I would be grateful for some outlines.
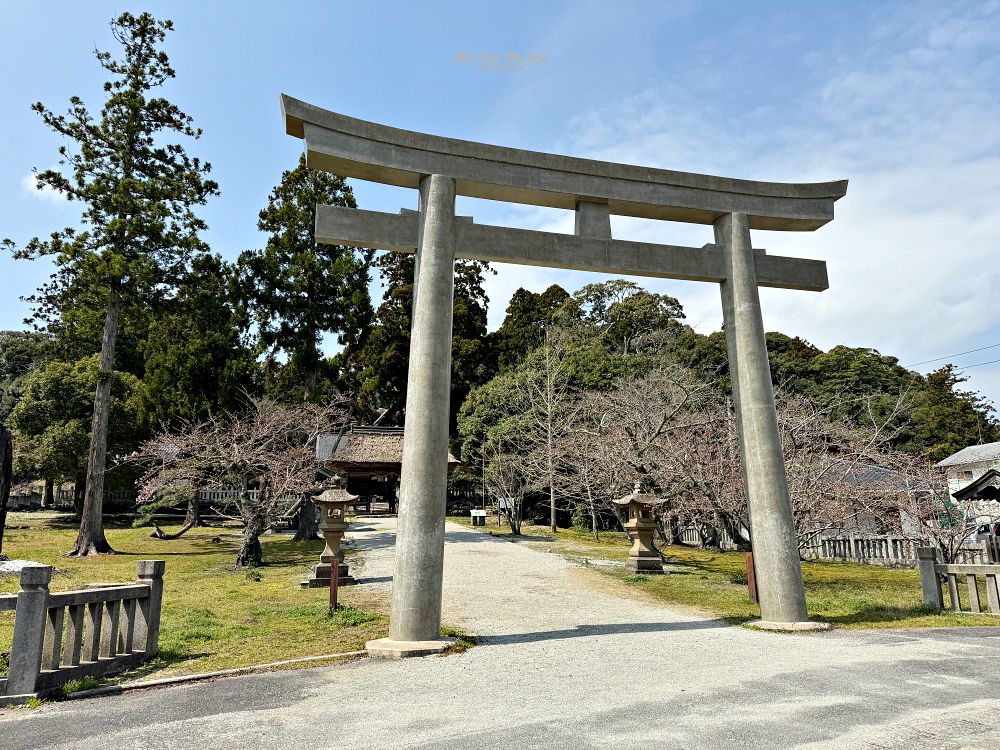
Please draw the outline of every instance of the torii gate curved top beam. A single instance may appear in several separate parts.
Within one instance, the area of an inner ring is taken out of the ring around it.
[[[847,180],[820,183],[777,183],[737,179],[622,164],[502,147],[404,130],[349,117],[282,95],[281,100],[287,134],[304,139],[308,166],[346,176],[417,189],[422,176],[442,174],[453,178],[458,195],[574,210],[579,201],[606,203],[611,214],[712,225],[725,214],[746,213],[751,229],[813,231],[834,218],[834,202],[846,194]]]

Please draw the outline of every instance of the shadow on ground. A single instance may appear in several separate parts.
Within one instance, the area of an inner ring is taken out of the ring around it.
[[[366,584],[387,583],[392,582],[393,578],[390,574],[386,576],[362,577],[355,578],[355,582],[360,585]]]
[[[480,635],[475,636],[477,645],[505,645],[567,639],[573,638],[644,633],[659,633],[706,629],[713,629],[729,627],[728,623],[722,620],[713,619],[695,621],[626,623],[583,625],[573,628],[559,630],[488,636]]]

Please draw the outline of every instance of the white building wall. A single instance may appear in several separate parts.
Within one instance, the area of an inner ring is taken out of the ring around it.
[[[1000,459],[987,461],[973,462],[947,467],[948,491],[953,496],[957,492],[978,479],[990,469],[1000,470]],[[989,523],[1000,519],[1000,502],[992,501],[968,502],[967,517],[971,522],[974,518],[976,523]]]

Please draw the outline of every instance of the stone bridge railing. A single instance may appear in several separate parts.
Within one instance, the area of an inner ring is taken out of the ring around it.
[[[52,566],[32,566],[21,569],[19,594],[0,596],[0,612],[15,611],[14,632],[6,680],[0,676],[0,705],[55,693],[66,682],[86,676],[99,676],[131,669],[157,655],[165,562],[156,559],[137,562],[137,582],[121,584],[93,584],[84,589],[64,592],[49,592]]]
[[[951,609],[956,612],[987,613],[1000,615],[1000,590],[997,585],[1000,580],[1000,564],[942,564],[938,562],[936,549],[931,547],[922,547],[917,550],[924,602],[926,606],[938,609],[944,609],[944,599],[942,591],[942,584],[947,586]],[[963,608],[961,588],[963,581],[965,585],[968,608]],[[980,593],[980,583],[985,583],[986,603],[985,609]]]

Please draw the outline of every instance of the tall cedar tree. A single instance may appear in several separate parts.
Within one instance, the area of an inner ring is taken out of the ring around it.
[[[215,412],[239,410],[245,400],[244,394],[254,392],[257,368],[253,351],[243,342],[247,318],[234,290],[236,277],[235,267],[216,255],[205,255],[194,260],[190,273],[181,281],[174,297],[163,304],[163,310],[141,344],[145,367],[139,398],[140,416],[148,423],[202,420]]]
[[[50,282],[28,300],[35,304],[34,319],[56,327],[60,319],[73,311],[78,298],[93,298],[103,289],[104,332],[101,345],[100,370],[94,403],[84,505],[79,535],[70,555],[89,555],[112,551],[105,537],[101,517],[108,434],[108,418],[116,342],[122,317],[126,321],[154,299],[168,295],[195,256],[208,250],[198,234],[207,227],[191,209],[219,191],[216,183],[206,178],[211,166],[187,155],[181,145],[163,142],[165,132],[197,139],[202,132],[192,126],[192,119],[165,98],[147,95],[176,76],[165,52],[158,48],[174,25],[169,20],[159,21],[147,12],[137,16],[125,12],[111,23],[112,34],[125,53],[117,60],[108,52],[95,52],[100,65],[112,76],[103,86],[108,99],[96,119],[79,97],[71,97],[69,111],[58,115],[39,102],[32,106],[47,125],[71,143],[60,147],[61,163],[71,174],[49,169],[36,175],[39,188],[51,188],[84,206],[81,232],[69,227],[52,233],[48,239],[34,238],[14,256],[29,259],[54,255],[56,270]]]
[[[569,292],[554,283],[542,293],[534,293],[521,287],[514,292],[506,310],[506,316],[502,324],[493,335],[496,343],[498,365],[500,369],[516,367],[529,353],[543,343],[545,330],[551,324],[556,313],[570,298]]]
[[[318,386],[325,365],[320,348],[323,333],[334,333],[345,352],[354,352],[362,343],[369,330],[373,314],[368,288],[373,251],[319,243],[314,238],[315,206],[323,204],[357,208],[352,190],[343,178],[326,172],[307,169],[303,155],[295,169],[283,173],[279,185],[272,190],[267,205],[259,214],[258,229],[269,234],[265,248],[243,252],[239,259],[243,291],[258,327],[260,348],[272,363],[280,350],[288,356],[288,364],[282,370],[280,391],[308,401],[331,396]]]
[[[358,375],[359,384],[356,390],[361,411],[371,417],[385,410],[384,423],[403,424],[408,370],[413,293],[414,254],[385,253],[377,261],[385,286],[383,301],[376,313],[376,321],[360,358],[363,369]],[[471,260],[457,260],[455,266],[455,277],[450,408],[450,427],[454,435],[459,409],[472,388],[489,380],[495,372],[495,359],[491,349],[492,338],[486,334],[488,299],[483,284],[484,274],[494,272],[488,263]]]
[[[961,390],[957,387],[968,379],[953,365],[949,364],[927,375],[923,389],[916,394],[913,415],[917,440],[921,443],[928,458],[934,461],[939,461],[969,445],[982,444],[1000,439],[1000,426],[991,414],[992,404],[975,392]]]

